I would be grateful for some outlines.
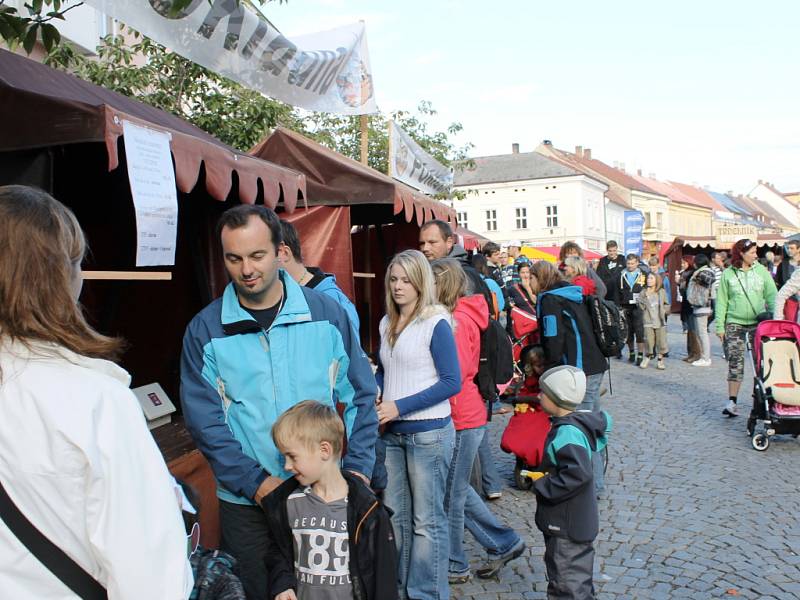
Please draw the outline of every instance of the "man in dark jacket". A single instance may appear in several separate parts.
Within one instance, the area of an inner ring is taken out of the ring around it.
[[[780,289],[792,275],[794,271],[800,264],[800,240],[789,240],[784,247],[783,257],[781,262],[775,275],[776,288]]]
[[[602,279],[606,286],[607,291],[606,295],[606,299],[610,301],[616,301],[615,295],[616,291],[616,284],[618,281],[619,275],[625,267],[623,258],[619,255],[619,251],[617,242],[613,240],[609,240],[606,245],[607,251],[607,256],[601,258],[596,271],[597,275]]]
[[[646,289],[646,276],[640,268],[640,261],[638,256],[634,254],[628,254],[626,258],[626,267],[620,274],[616,283],[616,302],[625,315],[628,326],[628,334],[629,362],[640,365],[644,355],[644,337],[643,314],[638,305],[638,296]]]
[[[537,497],[536,524],[545,537],[545,563],[547,571],[549,599],[591,599],[595,597],[592,579],[594,556],[593,542],[598,533],[599,523],[597,500],[593,484],[592,458],[604,449],[611,426],[611,417],[605,412],[576,411],[584,395],[586,382],[583,372],[571,366],[562,366],[548,370],[539,379],[541,407],[551,416],[551,429],[545,441],[544,457],[539,472],[534,474],[534,489]]]
[[[468,279],[467,295],[481,294],[487,299],[487,306],[492,306],[491,293],[478,272],[472,265],[468,254],[462,246],[456,243],[456,238],[449,224],[440,220],[431,220],[422,225],[419,236],[419,248],[429,261],[447,257],[458,260]]]

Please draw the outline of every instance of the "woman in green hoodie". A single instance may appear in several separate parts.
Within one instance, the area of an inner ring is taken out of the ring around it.
[[[715,312],[716,331],[726,348],[726,355],[729,363],[728,378],[729,400],[722,413],[732,418],[738,415],[737,397],[744,373],[744,358],[746,350],[746,335],[754,333],[760,313],[773,311],[777,289],[769,271],[758,262],[756,242],[746,239],[736,241],[732,249],[731,266],[723,272],[717,294]]]

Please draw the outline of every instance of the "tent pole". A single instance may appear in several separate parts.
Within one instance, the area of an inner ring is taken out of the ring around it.
[[[362,114],[360,117],[360,162],[366,166],[368,163],[368,115]]]
[[[392,154],[393,150],[392,127],[392,120],[387,120],[387,130],[388,128],[387,137],[388,141],[387,166],[387,175],[392,178]]]

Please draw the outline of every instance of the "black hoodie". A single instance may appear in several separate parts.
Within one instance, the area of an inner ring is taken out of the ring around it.
[[[603,411],[577,411],[562,417],[551,417],[551,429],[545,441],[545,451],[540,470],[548,474],[533,483],[537,498],[536,525],[544,534],[567,537],[576,542],[589,542],[596,538],[599,527],[598,510],[591,457],[592,453],[602,451],[606,444],[606,438],[611,429],[611,417]]]
[[[349,544],[349,568],[354,600],[395,600],[399,597],[397,570],[398,559],[395,539],[388,509],[380,503],[369,488],[358,477],[346,472],[342,472],[348,484],[347,524]],[[261,505],[266,515],[269,533],[266,561],[268,576],[268,598],[272,599],[278,594],[289,589],[297,590],[294,566],[294,543],[286,506],[289,495],[299,487],[300,483],[292,476],[262,500]]]

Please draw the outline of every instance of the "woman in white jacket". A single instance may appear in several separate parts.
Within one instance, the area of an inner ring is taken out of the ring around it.
[[[145,423],[136,399],[128,387],[130,376],[109,360],[118,354],[120,341],[97,334],[85,321],[77,302],[81,287],[80,267],[85,249],[84,237],[72,212],[44,192],[21,186],[0,186],[0,432],[0,482],[13,503],[37,529],[106,589],[109,599],[176,599],[188,597],[193,582],[187,558],[187,541],[172,480]],[[0,595],[5,598],[68,599],[77,596],[35,558],[0,518]]]

